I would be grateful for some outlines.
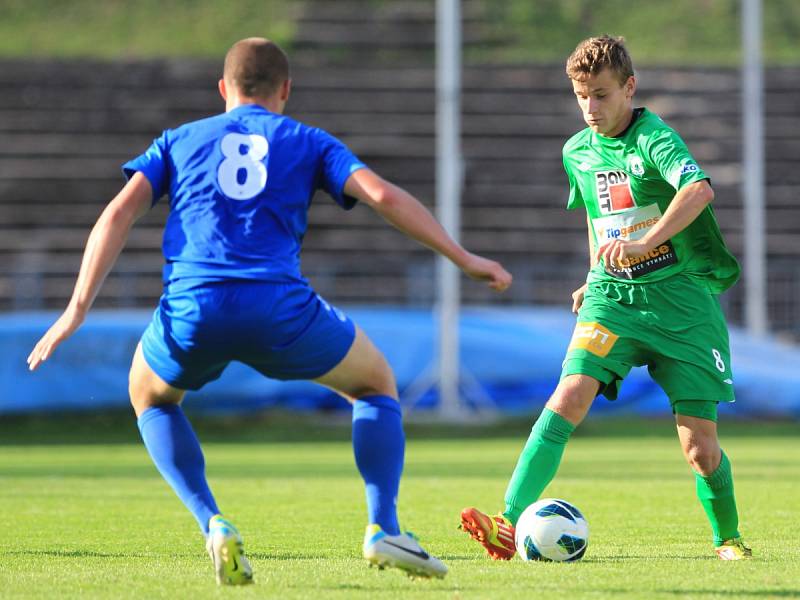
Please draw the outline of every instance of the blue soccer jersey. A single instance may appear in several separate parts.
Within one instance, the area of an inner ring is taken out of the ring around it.
[[[300,272],[301,243],[307,227],[307,212],[316,189],[324,189],[344,209],[352,208],[357,200],[344,195],[343,188],[350,174],[365,167],[342,142],[322,130],[310,127],[257,105],[243,105],[223,114],[186,124],[173,130],[166,130],[142,155],[122,165],[127,178],[139,171],[145,175],[153,188],[153,205],[166,193],[170,198],[170,212],[163,236],[164,283],[186,278],[205,280],[238,279],[280,282],[304,281]]]

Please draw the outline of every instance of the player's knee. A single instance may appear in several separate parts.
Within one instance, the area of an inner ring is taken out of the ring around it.
[[[394,375],[386,360],[382,359],[374,366],[363,380],[354,385],[350,395],[354,398],[358,399],[370,396],[387,396],[397,399],[398,396],[396,383]]]
[[[704,476],[710,475],[718,468],[721,456],[719,447],[715,440],[693,440],[685,449],[686,458],[691,468],[696,472]]]
[[[576,375],[565,377],[559,384],[547,403],[547,407],[572,422],[576,424],[582,421],[588,411],[597,392],[597,382],[588,377]]]
[[[184,392],[157,380],[145,369],[140,368],[141,364],[135,360],[129,373],[128,386],[129,398],[137,418],[150,407],[168,404],[180,404]]]
[[[135,411],[137,416],[149,407],[146,399],[146,393],[144,361],[141,342],[136,349],[128,375],[128,392],[130,401]]]
[[[128,387],[129,399],[132,406],[137,417],[148,408],[150,405],[145,396],[142,392],[142,388],[140,383],[134,376],[132,372],[129,375]]]
[[[128,392],[131,403],[134,403],[134,400],[139,397],[141,388],[141,384],[139,376],[138,378],[137,376],[135,363],[129,371],[128,378]]]
[[[153,404],[151,396],[146,390],[141,379],[137,374],[135,368],[132,368],[129,374],[128,385],[129,398],[132,406],[137,417]]]
[[[350,389],[350,395],[354,398],[362,398],[366,396],[390,396],[397,399],[397,386],[392,369],[384,356],[376,349],[374,353],[370,356],[370,360],[365,362],[364,368],[359,370],[359,376]]]

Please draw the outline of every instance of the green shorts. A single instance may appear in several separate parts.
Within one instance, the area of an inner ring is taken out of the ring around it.
[[[645,284],[604,281],[590,283],[578,314],[577,323],[564,362],[561,377],[574,374],[586,374],[602,382],[600,393],[612,400],[616,399],[621,383],[632,367],[646,365],[651,376],[667,394],[675,413],[710,418],[711,408],[696,406],[685,401],[712,401],[716,417],[716,402],[733,402],[734,396],[727,326],[717,296],[708,290],[702,280],[685,275],[676,275],[664,280]]]

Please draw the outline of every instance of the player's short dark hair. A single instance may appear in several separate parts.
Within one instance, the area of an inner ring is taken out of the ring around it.
[[[598,37],[592,37],[580,42],[568,59],[566,65],[566,73],[572,80],[582,80],[591,75],[595,75],[607,67],[618,79],[622,86],[634,72],[631,58],[624,44],[624,38],[607,35]]]
[[[264,38],[253,37],[240,40],[233,45],[227,53],[225,59],[223,77],[228,84],[233,84],[240,93],[247,97],[267,97],[274,93],[289,77],[289,63],[287,55],[277,44]]]

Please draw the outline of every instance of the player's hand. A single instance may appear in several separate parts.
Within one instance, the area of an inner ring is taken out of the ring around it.
[[[633,241],[627,240],[614,239],[598,248],[595,255],[595,261],[603,260],[606,266],[614,266],[618,268],[622,268],[622,260],[644,255],[651,249],[648,245],[640,240]]]
[[[586,283],[572,293],[573,304],[572,307],[572,312],[577,314],[581,306],[582,306],[586,291],[588,287],[588,283]]]
[[[73,334],[80,326],[84,322],[85,314],[75,309],[68,308],[65,311],[38,342],[30,354],[27,359],[28,366],[31,371],[35,370],[39,365],[50,357],[57,346]]]
[[[503,292],[511,285],[513,277],[509,272],[504,269],[500,263],[474,254],[468,253],[466,260],[460,266],[463,272],[472,279],[487,282],[488,286],[494,290],[499,292]]]

